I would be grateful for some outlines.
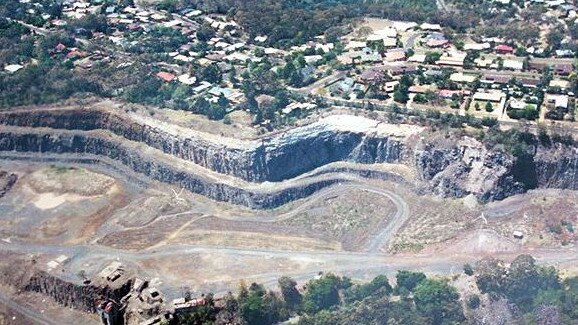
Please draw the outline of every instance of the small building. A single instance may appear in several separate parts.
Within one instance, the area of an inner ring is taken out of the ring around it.
[[[464,46],[464,50],[469,51],[481,51],[486,50],[491,48],[491,45],[487,42],[483,42],[485,43],[466,43]]]
[[[546,93],[545,101],[546,107],[551,110],[556,109],[567,109],[568,107],[569,102],[569,98],[567,95],[547,94]]]
[[[442,29],[441,25],[437,24],[423,23],[420,25],[420,29],[426,31],[441,31]]]
[[[556,88],[560,88],[561,90],[565,90],[569,88],[570,86],[570,82],[567,80],[558,79],[554,79],[550,81],[549,86],[549,87]]]
[[[402,61],[406,59],[406,55],[405,50],[401,49],[396,49],[388,51],[387,51],[384,56],[385,61],[389,62]]]
[[[573,70],[573,65],[570,63],[566,64],[558,64],[554,65],[553,69],[554,73],[559,75],[568,76]]]
[[[502,54],[513,54],[515,50],[513,47],[503,44],[499,44],[501,45],[497,45],[494,49],[495,52]]]
[[[507,69],[516,70],[523,70],[524,65],[523,62],[523,61],[508,59],[504,59],[506,60],[503,60],[503,68]]]
[[[450,52],[448,53],[444,53],[436,63],[439,65],[450,66],[459,67],[463,67],[465,59],[467,55],[466,53],[456,52]]]
[[[174,74],[167,72],[160,71],[162,72],[158,72],[156,75],[158,78],[166,82],[171,82],[176,79],[176,76]]]
[[[511,75],[495,74],[484,74],[481,79],[480,81],[483,83],[490,84],[508,84],[511,79],[512,79]]]
[[[426,55],[424,54],[415,54],[408,58],[408,62],[423,63],[424,63],[426,59]]]
[[[426,45],[431,48],[444,48],[449,46],[450,44],[448,40],[446,39],[429,39],[428,41],[427,39]]]
[[[412,65],[400,65],[398,66],[392,66],[388,68],[388,70],[392,76],[395,76],[405,74],[412,74],[417,72],[418,71],[417,67],[416,67]]]
[[[24,68],[24,66],[17,64],[13,64],[5,66],[4,70],[5,70],[10,73],[14,73]]]
[[[456,72],[450,75],[450,80],[459,83],[473,83],[478,77],[477,75],[469,74],[465,74],[461,72]]]
[[[529,88],[535,88],[539,86],[541,82],[541,80],[540,79],[528,78],[517,78],[518,82],[523,86]]]
[[[395,88],[398,84],[399,86],[399,81],[395,80],[393,81],[385,82],[383,88],[384,91],[388,93],[391,93],[395,91]]]
[[[374,69],[370,69],[362,72],[360,76],[360,81],[363,83],[367,84],[371,84],[379,82],[384,79],[383,78],[385,73],[381,70]]]

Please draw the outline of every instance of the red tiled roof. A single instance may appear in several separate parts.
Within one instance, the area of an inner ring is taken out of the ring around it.
[[[514,48],[510,46],[503,44],[501,44],[495,47],[496,52],[497,51],[508,52],[513,52],[514,50]]]
[[[166,72],[158,72],[156,76],[162,80],[166,82],[170,82],[174,80],[176,77],[176,76],[170,73]]]

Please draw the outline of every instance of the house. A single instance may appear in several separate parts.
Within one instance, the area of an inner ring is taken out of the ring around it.
[[[469,91],[457,90],[440,89],[437,93],[439,97],[447,99],[450,99],[456,95],[459,96],[465,95],[469,94]]]
[[[427,46],[433,48],[444,48],[449,46],[450,45],[448,40],[446,39],[428,39],[426,43]]]
[[[430,85],[411,85],[408,90],[410,93],[423,94],[428,93],[426,92],[432,91],[432,86]]]
[[[461,72],[457,72],[450,75],[450,80],[459,83],[473,83],[478,77],[477,75],[469,74],[465,74]]]
[[[397,39],[395,38],[384,38],[382,41],[385,48],[393,48],[397,46]]]
[[[391,93],[395,91],[395,88],[398,84],[399,86],[399,81],[395,80],[394,81],[390,81],[385,83],[383,87],[383,90],[388,93]]]
[[[352,91],[355,81],[351,78],[346,78],[342,80],[337,82],[330,86],[330,89],[331,93],[338,95],[346,94]]]
[[[323,56],[319,55],[310,55],[308,56],[304,56],[304,59],[307,64],[314,64],[322,60],[323,60]]]
[[[10,73],[14,73],[24,68],[24,66],[17,64],[12,64],[4,67],[4,71],[5,70]]]
[[[193,85],[196,81],[196,77],[192,76],[189,74],[183,74],[178,77],[178,81],[184,84],[189,85]]]
[[[162,72],[158,72],[156,75],[158,78],[166,82],[172,82],[176,77],[174,74],[166,72],[160,71]]]
[[[566,64],[555,64],[553,68],[554,73],[559,75],[568,76],[573,70],[573,65],[570,63]]]
[[[212,84],[208,82],[204,81],[200,82],[200,85],[192,89],[194,93],[198,94],[212,87]]]
[[[406,59],[406,54],[404,49],[394,49],[396,50],[392,50],[385,52],[384,57],[385,61],[389,62],[402,61]]]
[[[426,55],[424,54],[414,54],[414,55],[408,58],[408,62],[424,63],[426,59]]]
[[[427,36],[426,46],[434,48],[439,48],[443,47],[444,48],[449,46],[450,45],[448,40],[447,39],[444,34],[440,33],[432,33]]]
[[[485,42],[486,43],[466,43],[464,46],[464,50],[469,51],[481,51],[486,50],[491,48],[491,46],[489,43]]]
[[[546,107],[551,110],[559,108],[566,109],[568,108],[569,99],[570,98],[566,95],[546,94],[545,101]]]
[[[441,31],[442,29],[441,25],[437,24],[422,23],[420,26],[420,29],[426,31]]]
[[[489,58],[482,57],[474,59],[474,63],[475,63],[477,67],[488,68],[492,67],[494,64],[494,60]],[[496,66],[497,68],[497,65]]]
[[[513,54],[515,50],[513,47],[503,44],[499,44],[501,45],[497,45],[494,49],[495,52],[502,54]]]
[[[563,90],[568,89],[570,86],[570,82],[566,80],[558,79],[554,79],[550,81],[549,86],[550,87],[555,88],[559,88]]]
[[[355,41],[351,41],[346,45],[345,50],[349,50],[362,49],[367,47],[367,42]]]
[[[542,80],[530,78],[517,78],[518,82],[523,86],[529,88],[535,88],[539,86]]]
[[[497,103],[501,101],[502,99],[506,97],[506,95],[502,92],[500,91],[484,92],[477,91],[473,96],[473,100]]]
[[[417,67],[410,65],[400,65],[398,66],[392,66],[388,68],[389,73],[393,76],[405,74],[410,74],[415,73],[418,71]]]
[[[447,53],[444,53],[436,63],[436,64],[440,65],[449,66],[463,67],[464,63],[464,61],[467,55],[466,53],[456,52],[451,52]]]
[[[503,68],[507,69],[516,70],[523,70],[524,65],[522,61],[510,59],[504,59],[502,64]]]
[[[479,106],[478,110],[482,110],[487,103],[491,104],[494,112],[501,114],[504,108],[506,100],[506,94],[500,91],[478,91],[472,96],[472,100],[470,106],[471,107],[476,107],[476,103]]]
[[[484,74],[481,79],[480,81],[483,83],[492,84],[508,84],[509,82],[512,78],[510,75],[505,75],[499,74],[501,75],[488,74]]]
[[[382,70],[371,69],[369,70],[365,70],[360,76],[360,81],[363,83],[368,84],[372,84],[378,82],[380,82],[383,78],[385,74]]]

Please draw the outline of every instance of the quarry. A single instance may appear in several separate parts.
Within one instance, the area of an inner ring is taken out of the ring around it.
[[[454,274],[467,262],[489,253],[506,259],[528,251],[540,261],[576,272],[576,235],[571,227],[578,222],[578,149],[567,145],[537,146],[522,159],[497,148],[490,148],[468,133],[450,138],[418,124],[391,123],[382,115],[365,115],[331,108],[295,126],[259,136],[241,126],[212,125],[208,120],[201,128],[178,123],[160,111],[121,109],[116,102],[103,100],[85,106],[69,105],[23,108],[0,113],[0,300],[14,317],[50,324],[57,318],[67,323],[81,318],[83,324],[97,324],[112,318],[111,324],[135,324],[159,322],[181,308],[191,308],[203,300],[181,300],[184,291],[197,298],[213,292],[216,298],[236,289],[240,281],[258,282],[270,287],[284,274],[302,282],[328,270],[360,280],[409,268],[435,274]]]

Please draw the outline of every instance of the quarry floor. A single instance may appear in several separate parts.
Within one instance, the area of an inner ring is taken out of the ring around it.
[[[0,201],[0,251],[10,256],[27,256],[36,259],[36,267],[73,282],[81,283],[80,271],[92,279],[112,261],[118,261],[141,277],[151,281],[169,300],[180,296],[185,286],[195,295],[210,292],[221,294],[236,290],[240,281],[257,282],[273,288],[281,275],[288,275],[303,283],[321,272],[332,272],[358,279],[368,279],[380,274],[392,275],[399,269],[421,270],[427,273],[445,275],[460,273],[464,263],[472,262],[484,256],[494,256],[508,260],[522,253],[530,253],[541,262],[558,266],[572,272],[578,271],[578,253],[575,246],[576,236],[569,226],[578,222],[578,194],[572,191],[540,190],[485,205],[478,205],[472,198],[447,199],[417,194],[415,190],[398,183],[364,179],[327,188],[309,197],[272,210],[259,211],[214,201],[105,164],[85,164],[62,161],[34,161],[3,157],[0,161],[0,169],[18,175],[18,181]],[[49,302],[33,295],[17,294],[7,289],[0,291],[0,324],[51,323],[57,310],[48,308]],[[68,310],[66,317],[84,317],[87,324],[95,321],[95,317]],[[63,255],[67,258],[56,267],[51,262]],[[522,240],[512,238],[515,230],[525,234]]]

